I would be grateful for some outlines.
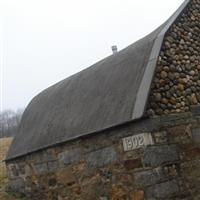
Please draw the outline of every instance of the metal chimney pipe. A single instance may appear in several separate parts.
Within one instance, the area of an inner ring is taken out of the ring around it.
[[[115,45],[111,47],[113,54],[114,54],[118,52],[117,47],[116,45]]]

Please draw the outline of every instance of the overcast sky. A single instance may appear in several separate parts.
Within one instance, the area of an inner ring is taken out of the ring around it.
[[[0,62],[1,102],[1,110],[23,108],[29,103],[32,98],[44,89],[57,82],[87,67],[105,57],[111,55],[111,45],[117,45],[119,50],[124,48],[152,31],[168,19],[184,0],[139,0],[59,0],[0,0]]]

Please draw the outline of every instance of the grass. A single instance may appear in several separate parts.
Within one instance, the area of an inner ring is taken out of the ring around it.
[[[6,188],[8,184],[8,180],[7,176],[6,169],[4,162],[1,161],[4,160],[8,150],[12,141],[12,138],[0,138],[0,200],[26,200],[23,198],[21,198],[14,194],[13,194],[6,192]]]

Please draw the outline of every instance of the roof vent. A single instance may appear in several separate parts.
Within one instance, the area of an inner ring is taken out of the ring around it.
[[[114,54],[118,52],[117,47],[116,45],[115,45],[111,47],[113,54]]]

